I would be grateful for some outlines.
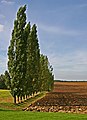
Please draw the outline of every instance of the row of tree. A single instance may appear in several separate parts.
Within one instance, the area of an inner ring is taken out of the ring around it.
[[[8,76],[9,80],[8,78],[6,84],[11,90],[11,93],[14,98],[14,103],[16,103],[16,98],[18,98],[18,102],[24,98],[25,100],[25,95],[27,100],[28,96],[29,96],[41,91],[52,90],[54,77],[52,72],[53,70],[53,69],[48,60],[47,56],[40,54],[40,50],[38,41],[37,32],[37,28],[35,24],[31,27],[30,22],[28,23],[26,23],[26,12],[25,14],[26,9],[26,5],[24,6],[19,8],[18,12],[17,13],[17,17],[15,21],[14,22],[14,28],[12,32],[12,38],[10,41],[10,45],[8,49],[8,67],[10,79]]]

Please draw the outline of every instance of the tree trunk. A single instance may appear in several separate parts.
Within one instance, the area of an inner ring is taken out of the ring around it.
[[[14,96],[14,104],[16,104],[16,96]]]
[[[23,99],[25,100],[25,95],[23,95]]]
[[[17,97],[18,99],[18,104],[19,102],[19,96]]]
[[[22,96],[20,96],[21,104],[22,102]]]
[[[26,101],[27,99],[27,94],[26,96]]]

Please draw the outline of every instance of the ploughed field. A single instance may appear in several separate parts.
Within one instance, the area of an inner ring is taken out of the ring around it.
[[[87,82],[54,82],[54,89],[53,91],[46,94],[46,96],[37,101],[26,108],[23,110],[29,111],[27,110],[31,111],[35,111],[50,112],[65,112],[80,113],[87,113]]]

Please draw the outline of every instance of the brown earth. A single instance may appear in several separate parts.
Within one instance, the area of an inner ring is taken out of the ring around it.
[[[54,82],[54,89],[53,91],[46,94],[46,96],[32,104],[23,110],[29,111],[50,112],[67,112],[71,113],[69,112],[76,113],[87,113],[87,82]]]

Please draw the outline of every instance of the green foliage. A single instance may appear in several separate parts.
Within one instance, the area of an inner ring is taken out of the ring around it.
[[[29,71],[29,41],[30,43],[29,36],[31,28],[30,21],[26,26],[24,32],[25,32],[24,36],[25,34],[26,44],[26,54],[25,52],[26,56],[26,75],[25,76],[26,80],[25,84],[26,88],[25,86],[25,92],[26,96],[28,96],[33,93],[31,93],[32,87]]]
[[[26,12],[25,14],[26,9],[26,5],[24,6],[19,8],[18,12],[17,13],[17,17],[15,21],[14,22],[14,28],[12,32],[12,38],[10,42],[10,45],[8,49],[8,65],[9,75],[7,72],[5,73],[6,77],[6,85],[11,89],[11,93],[14,98],[14,103],[16,103],[16,97],[18,98],[18,102],[20,97],[21,101],[23,97],[25,100],[25,96],[26,96],[26,100],[28,96],[43,90],[47,90],[48,91],[52,90],[53,80],[54,79],[52,73],[52,66],[49,65],[49,62],[47,56],[43,56],[42,54],[40,58],[40,52],[38,39],[37,34],[37,26],[34,24],[31,28],[30,22],[28,23],[26,23]]]
[[[12,37],[9,48],[8,49],[8,67],[10,75],[11,81],[11,93],[15,99],[16,101],[16,96],[23,96],[24,92],[24,87],[26,70],[26,59],[25,55],[26,51],[26,39],[24,39],[25,35],[24,37],[24,28],[26,24],[26,13],[25,15],[26,6],[22,6],[24,7],[20,7],[17,13],[17,18],[14,22],[14,29],[12,33]],[[16,102],[15,100],[14,102]]]
[[[39,88],[38,84],[39,82],[39,78],[40,64],[40,53],[38,41],[37,34],[36,25],[34,24],[30,32],[30,34],[28,38],[29,40],[29,44],[28,55],[29,69],[29,73],[32,85],[32,92],[34,93],[39,91],[38,88]]]
[[[48,60],[47,56],[44,56],[43,53],[40,57],[40,62],[41,72],[40,70],[41,78],[41,89],[42,91],[46,90],[44,91],[48,91],[52,90],[53,86],[54,78],[52,71],[53,71],[52,65],[51,67],[50,64]]]
[[[8,72],[9,71],[5,71],[4,80],[5,78],[5,84],[9,90],[11,87],[11,81],[10,76]]]
[[[0,77],[0,89],[7,89],[7,87],[5,83],[5,79],[3,74],[1,74]]]

